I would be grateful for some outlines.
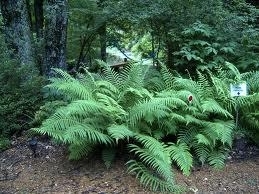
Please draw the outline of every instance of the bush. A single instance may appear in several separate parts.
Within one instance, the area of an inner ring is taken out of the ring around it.
[[[46,86],[52,93],[57,94],[65,99],[66,105],[56,109],[54,114],[45,120],[40,127],[33,130],[39,133],[49,136],[68,145],[70,152],[70,159],[79,159],[99,148],[103,148],[102,153],[103,158],[108,167],[115,156],[114,151],[121,142],[128,145],[129,152],[135,153],[135,157],[127,162],[129,172],[133,172],[144,186],[149,186],[152,190],[172,192],[179,189],[175,184],[172,171],[172,163],[176,164],[182,170],[185,175],[189,175],[193,164],[193,159],[197,158],[201,164],[208,163],[217,168],[222,168],[233,141],[235,124],[232,112],[235,106],[235,102],[229,94],[229,81],[226,75],[230,75],[230,70],[235,70],[232,65],[227,63],[228,68],[220,69],[215,76],[208,69],[206,74],[197,71],[197,80],[182,77],[171,73],[166,67],[162,66],[161,72],[157,72],[153,69],[151,74],[148,67],[136,64],[126,67],[119,73],[115,72],[109,67],[105,67],[101,75],[92,74],[87,71],[83,74],[77,74],[75,78],[60,70],[55,70],[58,76],[52,79],[50,84]],[[148,79],[149,89],[144,88]],[[242,99],[243,104],[250,100]],[[192,101],[187,100],[192,96]]]
[[[1,51],[0,56],[0,86],[1,84],[0,93],[0,135],[4,137],[8,137],[14,134],[19,134],[23,130],[29,129],[29,122],[34,113],[39,107],[42,101],[41,88],[43,84],[43,78],[37,76],[37,72],[33,72],[31,66],[21,65],[14,59],[12,59],[10,53],[7,48],[5,44],[2,36],[0,34],[0,47]]]

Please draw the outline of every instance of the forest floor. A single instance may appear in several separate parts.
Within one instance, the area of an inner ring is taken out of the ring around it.
[[[37,157],[33,157],[26,140],[21,137],[14,141],[12,148],[0,153],[0,194],[19,193],[80,193],[85,194],[90,193],[95,194],[104,194],[121,193],[135,194],[153,193],[139,185],[139,182],[135,179],[133,175],[128,174],[125,165],[126,160],[125,157],[118,158],[114,163],[110,169],[107,169],[102,161],[96,157],[82,161],[69,161],[67,158],[67,152],[62,146],[58,146],[48,141],[40,141],[38,144]],[[223,170],[215,170],[210,167],[195,168],[190,176],[184,176],[175,169],[176,179],[177,183],[184,186],[189,190],[187,193],[259,193],[259,151],[257,147],[245,145],[240,149],[232,151]]]

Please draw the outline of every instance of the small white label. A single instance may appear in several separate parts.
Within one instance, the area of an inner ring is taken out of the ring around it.
[[[230,85],[230,89],[231,95],[232,97],[241,96],[247,96],[247,86],[246,82],[242,82],[244,83],[232,84]]]

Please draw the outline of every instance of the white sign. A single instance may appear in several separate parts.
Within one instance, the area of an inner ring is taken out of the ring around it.
[[[230,85],[230,89],[231,95],[232,97],[241,96],[247,96],[247,86],[246,82],[242,82],[244,83],[232,84]]]

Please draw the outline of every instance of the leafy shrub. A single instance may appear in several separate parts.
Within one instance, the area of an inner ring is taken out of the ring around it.
[[[40,106],[39,110],[35,112],[34,118],[30,123],[30,125],[36,127],[34,126],[39,126],[41,125],[43,120],[45,120],[53,114],[57,108],[67,105],[67,103],[63,101],[59,100],[55,100],[53,101],[47,101],[44,105]]]
[[[259,77],[259,72],[250,72],[241,74],[240,75],[244,81],[246,81],[247,84],[249,89],[248,91],[250,98],[251,98],[250,103],[242,104],[237,104],[237,111],[239,115],[238,122],[239,128],[243,129],[243,133],[256,144],[259,145],[259,113],[258,109],[259,101],[259,81],[258,83]]]
[[[226,61],[230,61],[234,56],[236,47],[234,43],[228,42],[224,42],[223,38],[213,30],[213,28],[208,25],[204,24],[200,22],[196,22],[189,27],[182,31],[182,40],[179,46],[179,51],[174,52],[175,60],[175,66],[178,71],[185,70],[186,69],[194,75],[197,69],[202,70],[206,68],[213,69],[219,65],[223,65]]]
[[[100,75],[90,73],[86,70],[85,74],[77,74],[76,78],[56,68],[57,77],[51,79],[51,83],[45,87],[62,98],[67,104],[56,109],[54,114],[42,122],[42,127],[32,129],[41,134],[46,134],[57,140],[69,145],[70,159],[79,159],[92,152],[96,147],[103,148],[102,155],[108,168],[115,156],[117,147],[121,141],[128,145],[129,152],[135,153],[136,157],[128,161],[129,172],[134,173],[143,185],[158,191],[175,191],[179,189],[175,184],[171,168],[172,164],[178,166],[186,176],[190,174],[194,159],[198,159],[201,164],[208,163],[217,168],[223,167],[225,159],[231,147],[234,136],[235,123],[233,114],[237,103],[241,106],[252,104],[256,96],[241,97],[237,100],[231,97],[229,91],[229,84],[245,78],[231,63],[225,63],[223,67],[218,67],[214,75],[207,67],[203,73],[197,71],[197,80],[181,77],[178,73],[173,73],[163,66],[160,73],[152,69],[153,74],[148,67],[135,64],[124,68],[119,74],[106,65]],[[149,90],[145,88],[148,79]],[[191,95],[193,100],[188,100]]]
[[[35,111],[38,109],[41,102],[41,93],[40,91],[43,84],[43,79],[36,76],[36,72],[33,72],[30,66],[21,65],[14,59],[12,59],[1,35],[0,37],[0,46],[1,50],[0,57],[0,66],[1,70],[0,75],[0,82],[1,86],[0,91],[0,135],[7,137],[15,133],[17,134],[24,130],[29,128],[29,122]]]
[[[11,143],[9,139],[5,137],[0,137],[0,152],[5,150],[10,147]]]

